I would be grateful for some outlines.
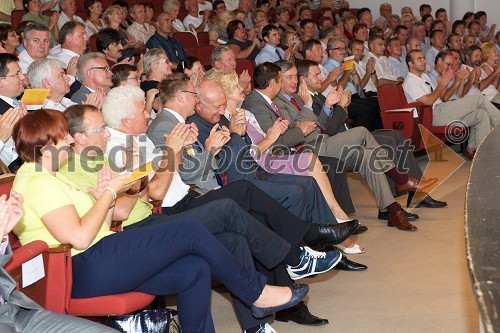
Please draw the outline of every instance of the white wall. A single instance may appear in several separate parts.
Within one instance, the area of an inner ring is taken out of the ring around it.
[[[498,0],[423,0],[419,1],[413,0],[406,0],[402,1],[396,0],[372,0],[368,1],[364,0],[349,0],[350,6],[353,8],[367,7],[371,9],[373,14],[374,20],[379,16],[379,5],[386,2],[392,3],[393,13],[400,15],[401,8],[407,6],[412,7],[414,15],[418,17],[419,15],[419,6],[423,3],[431,4],[433,16],[436,9],[441,8],[446,9],[450,20],[462,19],[463,14],[467,11],[476,12],[483,9],[488,15],[488,25],[495,23],[497,24],[497,32],[500,28],[500,4]]]

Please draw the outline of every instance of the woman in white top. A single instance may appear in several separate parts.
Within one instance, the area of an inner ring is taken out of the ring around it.
[[[106,26],[101,16],[103,12],[102,4],[101,0],[85,0],[85,7],[87,10],[88,18],[85,22],[85,29],[88,37],[89,37],[95,34]]]
[[[486,42],[481,46],[482,54],[482,58],[483,62],[481,66],[481,73],[479,85],[481,92],[487,99],[493,103],[499,108],[500,104],[500,95],[498,91],[500,84],[500,66],[498,66],[498,52],[494,43]]]

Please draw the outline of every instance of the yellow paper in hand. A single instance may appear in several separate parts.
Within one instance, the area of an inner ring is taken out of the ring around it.
[[[44,104],[45,100],[50,92],[50,89],[38,88],[34,89],[26,89],[21,99],[27,107],[28,106],[33,106],[38,105],[40,106]]]
[[[140,166],[132,171],[131,175],[124,180],[124,183],[128,184],[135,181],[140,179],[154,172],[155,170],[154,166],[152,161],[149,162]]]

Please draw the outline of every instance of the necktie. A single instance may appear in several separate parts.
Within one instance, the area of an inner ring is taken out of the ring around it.
[[[296,109],[300,111],[300,108],[296,100],[292,97],[291,96],[290,102],[293,104]]]
[[[283,60],[283,59],[278,49],[276,49],[275,52],[279,58],[279,60]]]
[[[18,106],[19,104],[19,102],[17,98],[13,98],[13,106]]]
[[[277,105],[273,102],[271,104],[272,109],[273,107],[274,112],[277,116],[281,118],[282,117],[280,113]]]
[[[223,187],[224,186],[224,182],[218,170],[219,169],[213,169],[214,175],[217,182],[219,186]],[[195,145],[202,151],[205,149],[199,140],[196,140]]]

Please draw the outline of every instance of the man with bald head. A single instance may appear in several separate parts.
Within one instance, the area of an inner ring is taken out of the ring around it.
[[[185,59],[188,55],[180,41],[176,39],[172,36],[174,31],[172,23],[175,18],[169,13],[164,12],[159,14],[156,21],[157,23],[157,30],[152,37],[148,39],[145,45],[147,49],[159,48],[164,49],[167,54],[169,61],[175,65]]]

